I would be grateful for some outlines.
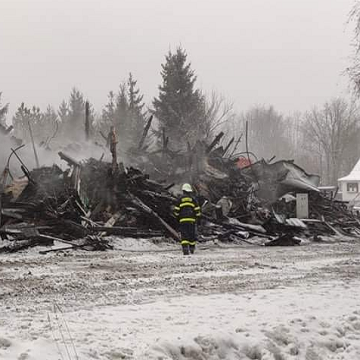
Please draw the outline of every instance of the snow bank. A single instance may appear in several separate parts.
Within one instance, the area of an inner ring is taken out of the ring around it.
[[[245,294],[223,294],[207,296],[197,296],[195,288],[192,295],[159,299],[154,302],[140,305],[106,306],[70,310],[60,314],[51,310],[51,303],[47,313],[33,313],[24,309],[5,314],[0,321],[0,358],[7,360],[48,360],[69,359],[76,359],[75,350],[80,360],[97,359],[112,360],[121,359],[184,360],[256,359],[261,360],[353,360],[360,359],[360,323],[359,282],[348,284],[341,282],[332,282],[325,285],[304,284],[295,288],[256,291]]]

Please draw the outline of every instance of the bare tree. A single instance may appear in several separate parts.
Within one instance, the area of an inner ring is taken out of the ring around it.
[[[339,175],[344,169],[344,164],[346,161],[345,154],[350,150],[354,134],[357,133],[359,125],[358,118],[358,110],[354,102],[348,103],[342,99],[334,99],[324,105],[322,110],[315,108],[310,112],[305,115],[304,134],[311,145],[313,149],[317,149],[323,156],[325,163],[325,181],[329,184],[336,184]]]
[[[245,124],[248,123],[248,129],[249,149],[259,157],[269,159],[275,156],[279,158],[287,158],[291,157],[291,150],[290,141],[286,134],[290,133],[289,128],[290,122],[279,113],[271,106],[256,105],[238,118],[238,127],[245,129]],[[241,148],[245,151],[244,144]]]
[[[354,52],[352,61],[352,65],[346,69],[347,72],[353,85],[353,89],[358,96],[360,96],[360,1],[356,0],[352,9],[349,15],[349,23],[355,23],[353,44]]]
[[[213,91],[210,96],[204,96],[205,106],[205,113],[201,128],[205,130],[205,133],[201,135],[206,139],[211,139],[217,132],[226,127],[228,123],[232,121],[235,117],[234,107],[232,102],[226,101],[225,97]]]

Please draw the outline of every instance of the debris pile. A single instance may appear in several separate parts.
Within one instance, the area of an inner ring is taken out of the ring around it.
[[[269,237],[270,241],[264,245],[296,245],[300,243],[299,237],[304,237],[320,241],[320,235],[327,236],[335,235],[357,237],[360,233],[360,222],[357,215],[349,210],[346,203],[328,197],[321,193],[319,189],[320,178],[315,175],[308,174],[301,168],[292,162],[283,160],[272,163],[261,160],[239,169],[236,160],[223,159],[221,166],[217,166],[218,170],[227,171],[227,178],[210,182],[210,186],[200,183],[199,189],[216,204],[224,210],[224,203],[231,202],[231,205],[226,212],[226,219],[221,222],[231,220],[233,225],[235,220],[243,222],[240,226],[251,235],[259,236],[259,232]],[[297,194],[306,194],[308,201],[308,217],[297,219]],[[258,226],[251,230],[250,224]],[[223,238],[223,234],[219,234],[219,238]],[[234,239],[234,233],[231,234]]]
[[[198,232],[206,239],[217,238],[221,240],[236,240],[243,241],[254,236],[270,239],[268,245],[296,245],[300,243],[300,237],[320,241],[320,235],[329,236],[333,235],[356,236],[360,234],[360,225],[357,215],[351,212],[345,203],[327,197],[319,191],[320,177],[306,172],[292,161],[257,160],[256,156],[248,151],[236,154],[237,146],[241,138],[236,143],[233,137],[224,147],[219,145],[224,135],[221,131],[210,144],[198,141],[192,148],[188,145],[187,150],[175,151],[170,149],[168,138],[163,133],[163,147],[155,152],[142,151],[141,157],[134,158],[140,168],[145,169],[156,179],[170,179],[177,182],[192,182],[195,186],[200,202],[203,206],[203,223]],[[307,194],[309,203],[307,218],[297,218],[296,203],[296,194]]]
[[[113,248],[107,239],[107,235],[140,238],[168,237],[178,240],[177,223],[172,211],[177,196],[171,192],[175,185],[169,181],[176,179],[177,183],[190,182],[194,184],[203,213],[198,229],[200,241],[210,240],[252,242],[252,238],[263,239],[262,243],[270,246],[287,245],[298,245],[304,237],[317,241],[321,240],[321,235],[360,236],[360,223],[356,215],[350,212],[345,204],[323,195],[318,188],[320,180],[318,176],[309,174],[291,161],[251,161],[249,154],[226,155],[232,142],[225,147],[217,146],[222,135],[220,133],[210,145],[199,142],[186,153],[175,153],[167,148],[168,140],[164,140],[165,146],[160,155],[146,152],[142,147],[143,138],[137,150],[137,164],[140,169],[132,167],[126,168],[121,164],[90,158],[80,163],[63,152],[59,152],[60,158],[68,164],[67,170],[63,171],[59,166],[42,167],[29,171],[19,158],[24,175],[23,179],[15,179],[7,186],[2,182],[0,190],[0,237],[6,241],[0,252],[12,252],[38,245],[53,245],[55,241],[65,244],[61,249],[105,250]],[[308,214],[307,218],[297,218],[296,196],[300,193],[308,195]],[[151,177],[144,172],[144,167],[150,171]],[[59,250],[52,248],[43,253]]]
[[[175,199],[163,186],[150,180],[148,176],[133,168],[112,171],[112,164],[93,159],[88,160],[81,164],[64,154],[59,152],[60,157],[70,165],[69,169],[63,172],[57,165],[50,167],[44,167],[28,172],[24,169],[27,181],[23,181],[19,184],[13,183],[5,191],[2,197],[0,234],[2,238],[15,240],[17,241],[0,249],[0,251],[16,251],[30,246],[51,244],[55,241],[63,242],[75,248],[82,248],[86,250],[104,250],[111,247],[104,238],[106,234],[136,237],[153,237],[167,235],[177,238],[177,233],[173,228],[176,222],[169,211]]]

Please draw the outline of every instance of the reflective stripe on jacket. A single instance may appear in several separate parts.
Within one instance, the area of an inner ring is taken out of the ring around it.
[[[178,219],[180,223],[184,223],[186,222],[191,223],[195,223],[197,219],[197,218],[201,216],[201,209],[196,200],[188,195],[183,195],[179,200],[176,205],[174,209],[174,214]]]

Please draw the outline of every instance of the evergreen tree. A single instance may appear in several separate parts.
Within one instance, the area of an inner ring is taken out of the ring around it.
[[[81,141],[85,139],[85,102],[83,94],[74,87],[71,92],[67,108],[65,102],[62,103],[60,107],[61,114],[59,114],[62,122],[62,135],[71,140],[76,141]],[[93,108],[90,103],[90,124],[94,123],[94,112]]]
[[[122,137],[126,130],[125,128],[128,111],[128,104],[126,96],[126,83],[121,83],[118,93],[116,94],[112,91],[109,92],[108,97],[108,101],[102,111],[101,123],[98,127],[103,134],[107,136],[111,126],[115,126],[116,132],[119,138],[121,136],[121,140],[119,145],[122,147]]]
[[[41,126],[43,114],[41,112],[39,107],[34,106],[30,108],[26,107],[24,103],[21,103],[20,107],[17,110],[13,118],[13,124],[15,131],[15,136],[20,138],[26,141],[30,141],[29,123],[33,133],[34,139],[39,139],[42,130]]]
[[[108,102],[102,112],[102,120],[104,125],[110,128],[110,126],[114,126],[116,121],[116,100],[115,95],[113,91],[110,91],[108,95]]]
[[[66,123],[68,120],[69,110],[68,105],[65,100],[63,100],[59,107],[58,112],[58,116],[60,120],[62,123]]]
[[[142,134],[145,122],[143,111],[144,105],[143,100],[143,96],[137,86],[137,82],[130,73],[127,82],[123,81],[120,85],[119,90],[116,96],[111,90],[108,96],[108,101],[102,112],[102,122],[101,129],[104,134],[108,132],[111,126],[114,125],[119,139],[119,148],[125,151],[130,147],[137,143],[140,139]]]
[[[25,135],[27,132],[25,131],[27,124],[30,118],[30,109],[27,108],[23,102],[22,102],[20,106],[18,108],[14,116],[13,117],[12,121],[14,128],[16,138],[17,137],[25,140]]]
[[[59,125],[59,120],[58,116],[56,112],[52,106],[48,105],[46,112],[42,115],[41,122],[41,131],[39,139],[41,143],[45,146],[49,144],[50,139],[51,139],[56,136],[58,131]]]
[[[202,129],[204,121],[205,105],[204,97],[198,89],[195,89],[196,76],[191,68],[191,64],[187,62],[187,54],[180,46],[173,55],[170,50],[166,58],[166,62],[162,66],[161,76],[164,82],[159,87],[159,97],[153,100],[154,114],[160,123],[160,127],[164,129],[166,133],[170,138],[171,143],[175,143],[179,147],[185,147],[187,141],[194,141],[202,137]]]
[[[67,125],[68,121],[69,113],[69,108],[67,102],[64,100],[63,100],[60,105],[58,109],[57,113],[59,120],[59,136],[62,137],[65,135],[65,129]]]
[[[43,115],[39,107],[33,106],[30,111],[30,116],[29,123],[27,126],[28,128],[30,124],[33,135],[34,140],[35,140],[39,141],[43,135],[45,129],[43,127]]]
[[[115,120],[115,124],[116,130],[118,134],[121,138],[122,140],[125,139],[128,131],[128,126],[127,117],[128,119],[129,106],[127,96],[127,87],[125,82],[121,82],[120,86],[116,101]]]
[[[6,125],[6,115],[8,111],[8,108],[9,104],[3,105],[2,106],[1,100],[2,92],[0,92],[0,125]]]
[[[85,101],[83,95],[80,91],[73,87],[69,100],[69,111],[66,124],[65,123],[64,129],[66,136],[69,136],[72,140],[79,139],[83,140],[85,128],[84,122],[85,116]]]
[[[140,91],[137,87],[137,81],[133,77],[130,72],[128,80],[128,126],[129,136],[132,143],[139,141],[141,137],[145,123],[143,111],[144,106],[143,99],[143,95],[140,94]]]

